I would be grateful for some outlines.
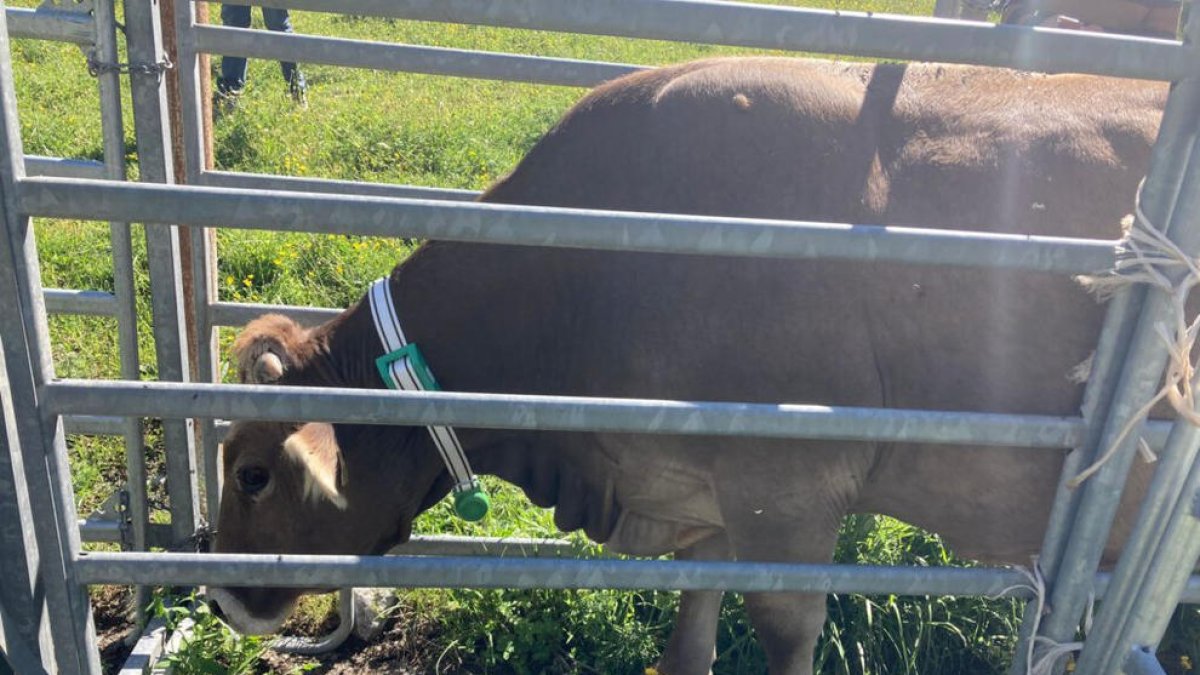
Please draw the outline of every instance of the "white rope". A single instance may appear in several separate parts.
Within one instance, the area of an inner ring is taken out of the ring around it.
[[[1017,584],[1003,589],[996,597],[1002,596],[1012,590],[1027,589],[1033,593],[1036,609],[1029,632],[1031,639],[1027,641],[1026,652],[1026,675],[1052,675],[1062,657],[1070,655],[1083,649],[1084,643],[1080,641],[1060,643],[1050,638],[1038,635],[1043,617],[1047,614],[1047,585],[1037,555],[1032,560],[1032,569],[1015,565],[1014,570],[1020,573],[1028,580],[1028,584]],[[1084,634],[1090,632],[1092,624],[1094,608],[1094,591],[1090,591],[1084,622]],[[1035,656],[1035,651],[1038,646],[1043,646],[1042,650]]]
[[[1097,472],[1111,458],[1128,435],[1147,417],[1154,406],[1165,399],[1184,420],[1200,427],[1200,415],[1196,411],[1196,394],[1192,381],[1195,372],[1192,351],[1200,331],[1200,315],[1188,322],[1186,318],[1186,302],[1191,291],[1200,281],[1200,261],[1190,257],[1148,220],[1141,207],[1139,189],[1133,217],[1126,221],[1128,230],[1118,250],[1118,259],[1112,271],[1106,275],[1077,277],[1078,281],[1102,299],[1106,299],[1118,290],[1134,283],[1145,283],[1166,293],[1171,297],[1171,325],[1161,321],[1154,326],[1155,333],[1167,348],[1168,362],[1162,388],[1130,418],[1112,443],[1098,459],[1068,482],[1068,487],[1075,488]],[[1144,460],[1151,462],[1158,459],[1144,439],[1139,438],[1137,447]],[[1169,272],[1179,276],[1178,281],[1172,281]]]

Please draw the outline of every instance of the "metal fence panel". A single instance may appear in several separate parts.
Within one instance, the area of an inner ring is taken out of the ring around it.
[[[967,63],[1052,72],[1074,72],[1146,79],[1174,80],[1189,75],[1188,50],[1173,41],[1077,31],[972,23],[881,14],[702,0],[497,0],[489,3],[475,0],[248,0],[245,4],[347,14],[676,41],[818,53],[854,55],[889,59]]]
[[[1142,207],[1151,224],[1166,233],[1188,256],[1200,251],[1200,166],[1196,147],[1200,142],[1200,125],[1196,124],[1196,114],[1200,109],[1200,81],[1191,78],[1175,86],[1168,103],[1143,192]],[[1065,543],[1059,569],[1054,578],[1050,604],[1055,610],[1042,622],[1041,633],[1051,641],[1061,643],[1073,640],[1088,597],[1086,586],[1079,580],[1098,567],[1136,449],[1136,431],[1123,439],[1117,453],[1083,485],[1074,524]],[[1160,387],[1168,352],[1155,327],[1159,323],[1172,320],[1174,310],[1170,294],[1152,288],[1146,294],[1111,407],[1104,416],[1103,431],[1097,447],[1107,451],[1118,439],[1125,426]],[[1200,36],[1200,18],[1192,16],[1187,31],[1193,45]],[[1192,68],[1200,68],[1200,58],[1193,60]],[[1106,641],[1116,636],[1107,635],[1099,638]]]
[[[345,423],[426,426],[437,425],[505,429],[533,429],[627,433],[744,436],[838,440],[951,443],[969,445],[1069,448],[1078,445],[1085,427],[1081,418],[810,405],[664,401],[554,396],[299,387],[256,385],[217,385],[193,383],[59,380],[42,388],[49,408],[58,414],[87,414],[146,415],[171,419],[189,415],[196,417],[285,421],[308,420]]]
[[[647,68],[642,66],[409,45],[220,27],[198,26],[195,30],[197,49],[207,52],[266,59],[342,66],[371,68],[376,70],[454,76],[564,86],[589,87]]]
[[[78,12],[68,12],[45,8],[29,9],[8,7],[4,9],[7,18],[10,38],[28,38],[68,42],[81,45],[92,45],[94,40],[93,24],[89,18]]]
[[[178,228],[173,226],[146,227],[147,261],[149,269],[155,345],[159,379],[185,383],[188,379],[188,357],[183,302]],[[140,180],[152,183],[172,183],[173,179],[165,85],[160,73],[149,69],[130,72],[131,91],[138,145]],[[163,434],[167,460],[167,483],[172,523],[177,539],[181,540],[191,535],[199,523],[195,450],[192,423],[186,416],[163,421]],[[125,6],[126,30],[130,63],[159,64],[164,62],[157,4],[148,2],[131,2]],[[147,220],[128,214],[94,215],[112,221],[174,223],[171,216]]]
[[[1108,268],[1113,260],[1112,242],[1005,236],[964,232],[513,207],[381,198],[262,193],[247,190],[111,185],[85,180],[23,179],[7,51],[0,59],[5,155],[0,158],[7,233],[2,250],[14,273],[0,278],[0,302],[22,315],[22,326],[5,326],[5,349],[33,372],[17,370],[18,438],[46,457],[45,471],[35,466],[27,478],[46,489],[33,508],[62,535],[39,532],[39,543],[59,558],[63,581],[49,600],[51,620],[70,633],[72,646],[56,646],[57,659],[94,670],[91,621],[74,584],[141,577],[143,581],[228,583],[259,579],[274,585],[422,585],[659,588],[997,594],[1024,581],[1014,570],[926,570],[832,566],[638,561],[478,561],[295,556],[152,556],[145,554],[80,554],[60,427],[49,413],[232,417],[505,427],[734,434],[1068,447],[1086,442],[1084,419],[891,410],[395,392],[374,392],[127,382],[50,382],[44,311],[26,213],[61,217],[135,219],[152,223],[176,221],[180,198],[195,205],[182,218],[192,224],[319,231],[331,220],[343,231],[477,241],[733,255],[846,258],[1084,272]],[[953,25],[937,21],[687,0],[514,0],[481,5],[463,0],[250,0],[253,4],[520,27],[906,58],[924,58],[1167,79],[1193,72],[1194,48],[1173,42],[1032,29]],[[1131,455],[1128,448],[1085,489],[1066,552],[1047,633],[1053,636],[1072,630],[1081,594],[1086,592]],[[463,62],[470,57],[318,38],[266,36],[262,53],[234,32],[214,28],[182,31],[191,76],[195,48],[217,44],[275,58],[307,44],[333,63],[409,58],[426,59],[426,69],[462,69],[502,76],[491,64],[535,64],[516,56]],[[148,236],[160,341],[160,373],[185,382],[179,326],[178,250],[174,230],[151,225]],[[1100,386],[1094,416],[1107,419],[1105,444],[1158,379],[1163,359],[1148,335],[1164,304],[1151,295],[1110,411]],[[150,73],[139,73],[133,90],[145,179],[168,182],[161,88]],[[1161,151],[1147,185],[1148,209],[1177,236],[1175,224],[1200,219],[1199,170],[1177,200],[1168,193],[1183,167]],[[172,520],[178,533],[188,533],[195,522],[193,458],[186,424],[170,422],[171,483],[192,484]],[[132,61],[158,64],[157,27],[148,2],[127,6]],[[1147,598],[1172,600],[1183,590],[1178,561],[1194,555],[1190,549],[1167,551],[1151,565],[1175,567],[1176,575],[1151,581]],[[1159,528],[1143,531],[1142,538],[1196,527],[1192,513],[1175,501],[1171,519],[1148,512]],[[1138,302],[1126,299],[1109,323],[1115,361]],[[1200,142],[1190,125],[1165,123],[1160,149]],[[1196,432],[1169,445],[1167,463],[1174,467],[1195,451]],[[290,187],[304,187],[293,178],[260,177]],[[1183,244],[1200,246],[1200,231],[1184,235]],[[1144,633],[1151,620],[1142,616],[1130,624]],[[7,10],[17,23],[34,18]]]
[[[130,218],[149,223],[172,221],[188,225],[412,237],[447,240],[636,251],[802,259],[823,258],[1020,269],[1077,274],[1109,269],[1114,261],[1114,241],[964,231],[610,211],[420,200],[142,184],[120,184],[74,179],[30,178],[20,181],[20,207],[33,215],[72,218]],[[182,199],[191,207],[179,210]]]
[[[1029,598],[1032,593],[1025,572],[1008,568],[902,567],[862,565],[641,560],[481,559],[476,557],[267,555],[263,554],[84,553],[75,561],[81,580],[90,583],[116,583],[132,574],[142,575],[148,583],[236,585],[252,578],[270,587],[323,587],[331,585],[366,587],[575,588],[603,589],[720,590],[743,592],[789,591],[878,595],[958,595]],[[1103,597],[1111,581],[1108,575],[1089,576],[1097,597]],[[1186,589],[1186,597],[1200,600],[1200,577],[1194,577]]]
[[[4,396],[9,398],[13,413],[5,421],[10,453],[20,452],[23,474],[12,474],[15,482],[24,482],[29,501],[32,535],[37,545],[36,588],[43,594],[46,616],[53,638],[53,652],[43,655],[48,671],[100,673],[94,627],[85,588],[76,581],[71,559],[80,550],[77,521],[61,422],[42,408],[38,389],[54,377],[38,266],[37,249],[31,219],[16,208],[15,182],[24,176],[22,144],[18,125],[6,19],[0,14],[0,225],[0,316],[0,340],[6,384]]]
[[[84,160],[31,155],[25,157],[27,174],[34,176],[44,175],[49,176],[98,179],[107,177],[104,164],[90,160]]]
[[[351,181],[226,171],[204,171],[195,184],[213,187],[242,188],[265,190],[279,190],[317,193],[458,201],[474,201],[481,195],[480,191]]]

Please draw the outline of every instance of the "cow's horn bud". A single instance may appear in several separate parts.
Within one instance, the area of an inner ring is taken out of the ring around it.
[[[259,383],[273,382],[279,379],[284,373],[284,366],[279,356],[272,352],[268,351],[260,355],[255,366],[255,381]]]

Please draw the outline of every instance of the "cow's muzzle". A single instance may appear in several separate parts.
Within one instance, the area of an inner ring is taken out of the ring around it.
[[[215,613],[239,633],[247,635],[264,635],[277,632],[295,607],[299,592],[289,589],[265,588],[222,588],[214,587],[208,589],[207,598]]]

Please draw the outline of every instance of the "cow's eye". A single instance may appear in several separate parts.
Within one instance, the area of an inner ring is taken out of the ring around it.
[[[237,477],[241,490],[248,495],[253,495],[263,490],[267,485],[270,479],[270,473],[266,468],[259,466],[246,466],[239,469]]]

